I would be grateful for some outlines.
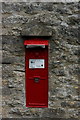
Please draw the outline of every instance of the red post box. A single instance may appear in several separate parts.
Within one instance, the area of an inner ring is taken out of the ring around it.
[[[25,68],[26,74],[25,72],[26,76],[25,74],[26,80],[26,106],[29,107],[48,107],[48,40],[38,39],[32,39],[28,40],[25,40],[24,43],[26,49],[25,52]]]

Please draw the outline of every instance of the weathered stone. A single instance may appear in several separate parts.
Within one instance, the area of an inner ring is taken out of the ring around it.
[[[67,110],[67,117],[75,118],[74,117],[74,115],[76,119],[77,117],[78,119],[79,113],[78,109],[71,108]]]
[[[79,16],[77,15],[71,15],[73,16],[69,16],[68,19],[68,24],[71,25],[79,25],[80,19],[79,21]]]
[[[15,59],[16,58],[9,57],[5,57],[4,59],[3,57],[2,63],[5,64],[9,64],[14,63]]]
[[[64,108],[60,109],[62,108],[59,108],[55,109],[57,108],[53,109],[50,108],[50,109],[47,110],[47,108],[43,113],[44,118],[45,117],[49,117],[50,114],[51,118],[60,118],[60,116],[64,116],[65,118],[65,109]]]
[[[68,10],[66,4],[64,8],[59,7],[61,8],[57,8],[57,12],[59,12],[61,14],[72,14],[72,12],[69,8]]]
[[[4,87],[2,90],[2,92],[3,96],[8,95],[12,94],[11,93],[11,91],[8,87]]]
[[[61,69],[53,69],[52,71],[55,75],[60,76],[65,76],[65,73],[63,68],[59,68]]]
[[[44,119],[49,120],[65,120],[63,119],[68,120],[79,120],[76,118],[69,118],[71,119],[67,118],[69,119],[63,118],[48,118],[50,117],[39,118],[35,117],[37,118],[27,118],[27,120],[46,120]],[[4,118],[1,120],[11,120],[12,119],[13,120],[13,118]],[[26,120],[26,118],[19,118],[19,120]],[[18,118],[14,118],[14,120],[18,120]]]
[[[4,1],[2,5],[2,13],[15,13],[15,12],[19,12],[22,11],[24,9],[25,10],[24,8],[27,7],[27,4],[29,4],[29,3],[25,3],[24,2],[22,4],[19,2],[16,4],[16,2],[11,3],[11,2],[7,2],[5,3]],[[22,5],[23,4],[23,5]],[[4,9],[5,8],[5,9]]]
[[[23,27],[21,35],[24,36],[29,36],[27,35],[32,36],[51,36],[52,34],[52,29],[49,27],[47,26],[46,28],[44,25],[42,26],[38,24],[37,25],[35,21],[34,23],[30,23],[25,27]]]
[[[66,102],[62,102],[61,105],[61,106],[66,107],[75,108],[79,108],[80,106],[80,102],[76,101],[64,101]]]
[[[2,33],[3,34],[2,41],[3,55],[2,64],[3,62],[2,77],[3,79],[2,84],[3,90],[2,88],[3,100],[3,113],[2,111],[3,118],[23,119],[40,120],[44,119],[49,120],[49,119],[56,120],[57,118],[61,119],[62,118],[64,119],[68,118],[70,120],[74,120],[76,117],[78,120],[78,110],[80,106],[79,85],[80,85],[79,78],[80,67],[79,66],[80,43],[79,38],[79,28],[78,30],[79,19],[78,15],[79,9],[79,4],[77,3],[66,3],[42,2],[12,2],[14,3],[8,2],[3,2],[2,5],[2,24],[3,28]],[[25,53],[24,40],[28,39],[30,37],[34,38],[34,36],[46,36],[46,39],[50,40],[49,41],[49,91],[48,108],[27,108],[26,105],[25,83]]]

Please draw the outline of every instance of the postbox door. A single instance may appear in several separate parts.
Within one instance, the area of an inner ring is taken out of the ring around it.
[[[26,103],[27,107],[48,107],[48,48],[46,45],[45,48],[38,48],[40,47],[30,48],[26,49]]]

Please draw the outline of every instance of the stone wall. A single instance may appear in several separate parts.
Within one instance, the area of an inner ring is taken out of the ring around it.
[[[3,65],[2,74],[2,80],[3,78],[2,85],[3,83],[2,96],[3,94],[2,103],[3,107],[2,112],[2,118],[22,118],[28,118],[26,119],[33,118],[38,120],[38,119],[42,120],[42,118],[50,119],[57,118],[65,118],[63,119],[69,118],[73,120],[74,118],[78,119],[79,115],[80,102],[79,93],[79,84],[80,86],[79,79],[79,73],[80,68],[79,64],[80,42],[78,38],[79,32],[78,30],[79,22],[78,12],[80,7],[78,3],[58,3],[50,2],[40,3],[14,2],[13,3],[9,2],[3,2],[2,5],[2,42],[3,54],[2,67]],[[25,103],[25,49],[23,43],[23,41],[28,37],[30,36],[38,36],[47,37],[45,38],[49,40],[49,103],[48,101],[49,107],[47,108],[26,108]]]

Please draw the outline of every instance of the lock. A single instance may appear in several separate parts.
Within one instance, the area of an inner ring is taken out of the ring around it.
[[[40,78],[36,77],[35,79],[34,77],[34,80],[37,84],[39,82]]]

